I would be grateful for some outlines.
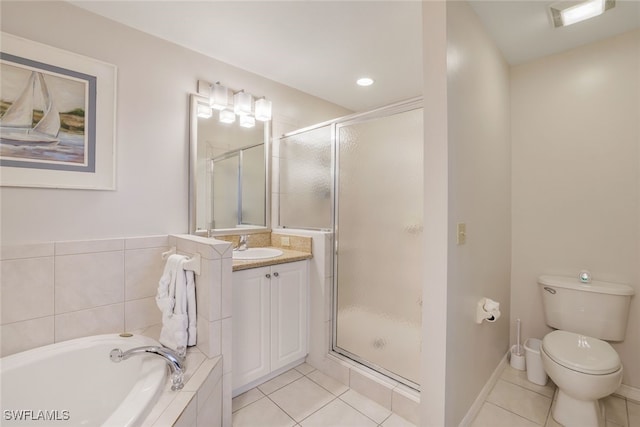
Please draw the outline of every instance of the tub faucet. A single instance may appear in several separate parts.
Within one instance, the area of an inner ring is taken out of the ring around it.
[[[158,356],[164,359],[167,363],[170,369],[172,385],[171,390],[175,391],[184,388],[183,379],[185,370],[184,359],[186,350],[182,346],[176,351],[169,348],[160,346],[144,346],[130,349],[124,352],[118,348],[111,350],[110,355],[111,362],[118,363],[135,355],[141,355],[150,354]]]
[[[241,235],[240,238],[238,247],[234,250],[240,251],[244,251],[248,249],[248,236],[246,235]]]

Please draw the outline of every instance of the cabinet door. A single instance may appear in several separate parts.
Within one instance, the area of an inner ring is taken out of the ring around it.
[[[232,286],[232,305],[233,309],[232,336],[232,389],[236,389],[270,373],[270,306],[270,278],[270,269],[266,267],[240,271],[233,273]]]
[[[307,352],[307,322],[308,304],[307,300],[308,288],[308,261],[290,263],[272,266],[271,295],[271,370],[275,370],[306,356]]]

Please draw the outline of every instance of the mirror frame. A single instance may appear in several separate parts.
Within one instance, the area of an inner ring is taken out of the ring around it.
[[[249,234],[259,232],[271,231],[271,121],[264,122],[265,192],[265,227],[215,229],[207,230],[198,230],[197,227],[197,165],[198,143],[198,123],[197,108],[199,104],[208,104],[208,98],[195,93],[190,94],[189,123],[189,204],[188,219],[189,234],[209,237],[217,235],[240,234]]]

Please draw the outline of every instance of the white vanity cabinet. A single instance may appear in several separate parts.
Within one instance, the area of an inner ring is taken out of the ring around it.
[[[232,280],[232,326],[232,386],[234,395],[241,393],[254,386],[279,370],[305,358],[307,354],[308,306],[308,260],[265,267],[242,270],[233,273]]]

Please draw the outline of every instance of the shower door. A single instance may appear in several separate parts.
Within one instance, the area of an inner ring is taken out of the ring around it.
[[[336,125],[336,181],[335,202],[336,252],[334,267],[334,351],[339,353],[416,388],[419,384],[422,268],[423,238],[423,110],[414,106],[408,111],[394,111],[382,117],[369,118],[363,117]]]

